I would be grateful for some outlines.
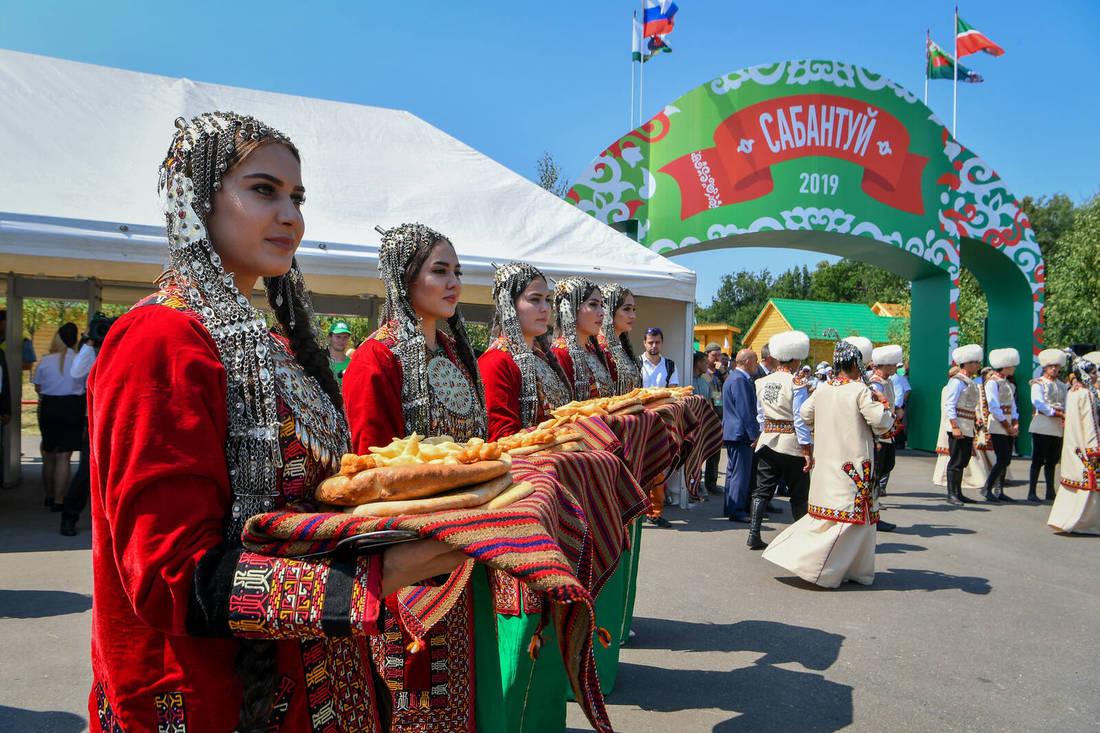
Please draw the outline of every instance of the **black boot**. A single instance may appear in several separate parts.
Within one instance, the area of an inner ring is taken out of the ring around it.
[[[956,480],[957,482],[956,472],[952,470],[948,470],[946,473],[947,495],[947,504],[954,506],[961,506],[963,503],[957,495],[958,490]]]
[[[955,485],[955,496],[962,504],[968,504],[977,503],[977,501],[969,498],[962,494],[962,483],[964,472],[964,470],[958,470]]]
[[[747,545],[750,550],[763,550],[767,545],[761,538],[761,526],[763,521],[767,503],[766,499],[758,497],[754,497],[751,504],[750,525],[747,541]]]
[[[1039,503],[1039,498],[1037,494],[1037,485],[1040,469],[1040,465],[1032,463],[1030,467],[1029,482],[1029,488],[1027,498],[1028,503]]]
[[[1047,464],[1044,468],[1046,488],[1046,492],[1045,497],[1047,501],[1054,501],[1056,492],[1055,475],[1055,466]]]
[[[1016,501],[1004,493],[1004,485],[1005,477],[1003,472],[998,480],[998,489],[996,497],[999,501],[1013,503]]]

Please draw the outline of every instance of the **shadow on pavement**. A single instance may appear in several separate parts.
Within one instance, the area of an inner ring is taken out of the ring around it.
[[[959,534],[975,534],[976,530],[946,525],[920,524],[917,524],[906,527],[900,526],[895,529],[893,534],[898,535],[913,535],[926,538]]]
[[[778,664],[797,662],[810,669],[825,670],[837,660],[844,637],[814,628],[797,626],[765,620],[747,620],[734,623],[703,623],[640,617],[635,617],[632,626],[637,636],[629,643],[629,648],[642,649],[666,649],[672,651],[730,652],[755,651],[765,655],[759,662],[765,664]]]
[[[975,576],[958,576],[931,570],[894,568],[886,571],[876,571],[872,585],[863,585],[852,582],[843,582],[837,589],[825,588],[796,576],[776,577],[777,581],[797,589],[820,592],[911,591],[961,590],[969,594],[986,595],[992,591],[988,579]]]
[[[919,569],[891,568],[887,571],[876,573],[874,583],[870,586],[855,586],[868,590],[885,590],[902,591],[921,590],[925,591],[960,590],[966,593],[984,596],[992,591],[988,579],[975,576],[959,576],[931,570]]]
[[[775,730],[836,731],[853,723],[852,687],[827,680],[820,674],[785,669],[775,665],[797,662],[811,670],[826,670],[835,662],[845,637],[821,630],[768,621],[752,620],[729,624],[709,624],[638,618],[634,619],[639,638],[654,638],[653,648],[700,651],[753,651],[765,654],[753,664],[729,671],[668,669],[629,663],[620,664],[617,690],[607,699],[614,704],[634,705],[644,710],[667,712],[714,708],[739,714],[714,726],[713,732]]]
[[[927,551],[927,547],[902,543],[893,543],[887,542],[885,543],[879,543],[876,548],[876,555],[889,554],[901,554],[909,552]]]
[[[67,591],[47,590],[10,590],[0,589],[0,618],[43,618],[84,612],[91,608],[92,596]],[[21,730],[0,725],[0,730]]]
[[[77,733],[87,729],[87,722],[81,717],[72,713],[56,711],[35,711],[16,708],[0,705],[0,730],[24,733]]]

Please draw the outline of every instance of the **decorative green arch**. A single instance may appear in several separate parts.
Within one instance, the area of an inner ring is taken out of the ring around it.
[[[1035,356],[1042,347],[1043,263],[1032,229],[1019,204],[990,166],[955,140],[932,112],[913,94],[887,78],[857,66],[828,60],[800,60],[753,67],[722,76],[683,95],[646,123],[619,138],[593,161],[566,196],[576,205],[607,224],[637,232],[638,242],[667,256],[719,248],[775,246],[825,252],[876,264],[912,280],[911,368],[915,399],[909,410],[914,446],[933,449],[939,420],[938,400],[951,349],[958,345],[958,278],[961,266],[972,271],[985,291],[989,305],[987,347],[1016,347],[1024,358],[1021,373],[1038,370]],[[1030,412],[1024,397],[1021,419],[1025,441]]]

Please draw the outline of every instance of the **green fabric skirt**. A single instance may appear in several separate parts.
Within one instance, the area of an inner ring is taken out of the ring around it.
[[[473,603],[475,639],[483,643],[475,644],[476,697],[477,733],[561,733],[566,727],[566,699],[570,688],[552,623],[542,630],[543,644],[537,659],[531,660],[529,646],[541,616],[537,613],[514,616],[497,614],[493,607],[486,568],[479,565],[473,574]]]

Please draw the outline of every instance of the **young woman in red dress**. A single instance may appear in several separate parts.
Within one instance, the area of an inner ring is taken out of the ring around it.
[[[419,224],[404,224],[384,232],[379,253],[380,273],[387,295],[380,328],[357,349],[344,375],[343,389],[354,451],[361,453],[413,433],[425,436],[451,435],[457,441],[487,437],[485,402],[477,365],[458,304],[461,293],[461,267],[452,243],[443,235]],[[448,613],[427,634],[425,647],[417,647],[397,622],[398,599],[386,598],[385,642],[372,643],[373,664],[386,676],[394,711],[390,730],[431,733],[449,731],[505,733],[500,668],[492,600],[485,566],[475,566],[470,581]],[[450,337],[438,326],[445,319]]]
[[[599,344],[615,378],[615,394],[624,394],[642,386],[641,373],[628,335],[632,329],[636,316],[634,296],[630,290],[616,283],[606,283],[601,288],[604,298],[605,309],[601,332],[598,337]]]
[[[610,370],[596,339],[602,328],[604,313],[603,296],[598,286],[590,280],[580,277],[571,277],[557,282],[555,290],[556,338],[552,346],[553,353],[557,358],[566,377],[570,380],[574,399],[583,400],[595,397],[607,397],[615,394],[614,385],[615,376]]]
[[[571,400],[571,390],[557,360],[551,355],[547,335],[551,311],[550,292],[546,279],[538,269],[526,263],[512,262],[498,269],[495,275],[493,292],[494,308],[490,333],[494,340],[478,361],[485,389],[489,440],[513,434],[523,428],[535,426],[547,418],[551,410]]]
[[[177,130],[161,170],[170,258],[158,292],[138,304],[112,326],[88,381],[94,587],[91,656],[94,683],[89,702],[92,731],[379,731],[386,723],[376,714],[370,670],[344,664],[376,632],[380,599],[408,584],[454,569],[464,558],[437,543],[423,541],[392,547],[383,554],[344,560],[290,560],[242,550],[242,525],[253,514],[285,507],[310,508],[315,483],[336,470],[348,440],[340,394],[315,334],[309,301],[294,255],[305,230],[301,210],[304,196],[298,152],[286,136],[254,119],[232,113],[211,113],[176,122]],[[273,337],[249,298],[260,277],[286,339]]]

